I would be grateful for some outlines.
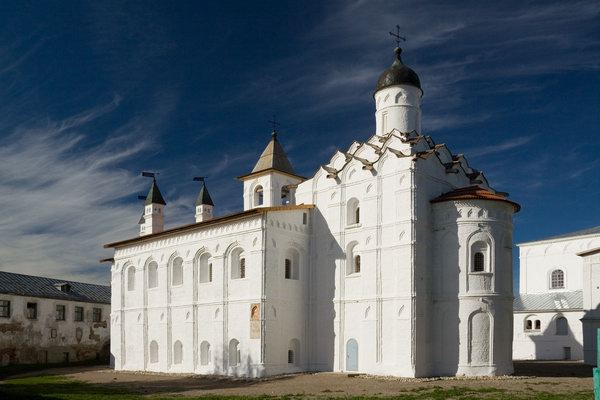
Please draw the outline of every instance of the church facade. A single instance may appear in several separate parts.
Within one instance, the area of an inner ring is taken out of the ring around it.
[[[372,374],[417,377],[440,375],[499,375],[512,373],[513,294],[512,289],[512,215],[520,209],[505,193],[495,191],[481,172],[471,167],[465,157],[421,134],[421,86],[418,75],[402,62],[399,47],[393,64],[381,74],[374,93],[376,127],[373,135],[335,154],[308,179],[296,174],[287,158],[275,132],[251,173],[238,178],[243,181],[243,212],[214,218],[212,200],[204,184],[196,202],[196,223],[163,231],[165,202],[154,180],[140,222],[140,236],[104,246],[113,249],[112,282],[111,344],[117,370],[178,372],[256,377],[304,371],[354,371]]]

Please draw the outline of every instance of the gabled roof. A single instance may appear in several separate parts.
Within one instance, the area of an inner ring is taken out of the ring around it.
[[[433,203],[458,200],[475,200],[473,199],[500,201],[508,203],[512,205],[517,213],[520,209],[520,205],[512,201],[508,200],[506,196],[484,189],[476,185],[457,189],[446,193],[430,201]]]
[[[24,296],[48,298],[63,300],[107,304],[111,304],[111,290],[110,286],[99,285],[70,281],[6,272],[0,272],[0,293]],[[60,290],[60,286],[65,284],[70,285],[70,290],[66,292]]]
[[[291,175],[297,176],[292,167],[283,148],[277,139],[277,135],[274,131],[271,138],[249,176],[260,172],[271,170],[279,171]]]
[[[166,203],[158,187],[155,179],[153,179],[153,181],[145,201],[145,205],[155,204],[159,204],[166,205]]]
[[[195,206],[203,205],[207,205],[214,206],[214,204],[211,198],[205,183],[204,181],[200,192],[196,200]]]
[[[514,311],[545,311],[568,310],[579,310],[583,309],[583,293],[580,289],[579,291],[573,291],[533,294],[524,294],[516,295],[514,300],[513,307]]]

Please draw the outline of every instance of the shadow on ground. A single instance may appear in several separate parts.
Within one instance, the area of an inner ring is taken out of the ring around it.
[[[556,377],[593,377],[593,366],[586,365],[581,362],[565,361],[514,361],[514,376]]]

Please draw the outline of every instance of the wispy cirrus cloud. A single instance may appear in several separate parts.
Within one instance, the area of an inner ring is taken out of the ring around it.
[[[467,149],[466,153],[472,158],[475,158],[500,153],[517,148],[525,145],[535,139],[535,135],[531,135],[529,136],[525,136],[515,137],[505,141],[497,144],[477,147]]]
[[[0,203],[3,209],[0,219],[0,269],[22,273],[108,283],[108,267],[98,267],[98,260],[107,254],[102,248],[102,244],[116,239],[135,235],[136,221],[141,208],[121,200],[145,189],[145,182],[120,166],[152,147],[152,134],[156,127],[151,120],[144,121],[133,119],[116,128],[101,142],[90,145],[87,131],[92,124],[114,112],[121,100],[118,96],[110,102],[60,120],[40,119],[26,121],[2,132],[4,139],[0,148]]]

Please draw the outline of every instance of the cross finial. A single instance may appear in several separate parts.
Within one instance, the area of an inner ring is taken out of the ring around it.
[[[274,113],[271,120],[267,121],[272,124],[272,134],[275,138],[277,134],[277,129],[280,125],[281,124],[276,121],[276,117]]]
[[[400,35],[400,26],[398,25],[396,25],[396,33],[390,32],[388,33],[392,36],[396,38],[395,39],[397,44],[398,49],[400,46],[400,41],[406,41],[406,38],[401,36]]]

